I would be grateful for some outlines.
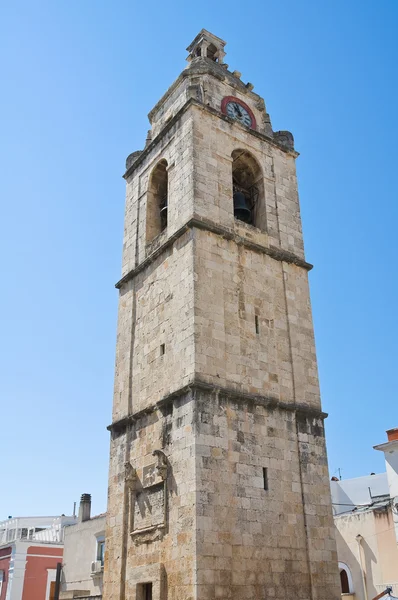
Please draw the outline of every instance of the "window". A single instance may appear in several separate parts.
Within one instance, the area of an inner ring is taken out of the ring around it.
[[[268,483],[268,470],[265,466],[263,469],[263,486],[265,491],[268,491],[269,488]]]
[[[143,583],[138,585],[137,588],[137,600],[153,600],[152,587],[152,582],[146,582],[148,583]]]
[[[340,579],[341,587],[341,594],[349,593],[353,593],[353,587],[352,576],[349,568],[346,564],[339,562]]]
[[[146,234],[147,242],[151,242],[156,237],[167,228],[168,220],[168,182],[167,163],[165,160],[161,160],[154,169],[149,179],[147,199]]]
[[[3,583],[5,579],[4,574],[4,570],[0,570],[0,595],[1,595]]]
[[[214,61],[214,62],[218,62],[217,48],[216,47],[214,44],[210,44],[207,48],[207,57]]]
[[[105,540],[104,536],[101,536],[97,538],[97,539],[96,560],[100,562],[102,567],[104,566],[104,560],[105,544]]]
[[[341,590],[342,593],[349,593],[349,585],[347,573],[343,568],[340,572]]]
[[[232,175],[234,215],[236,219],[266,230],[266,222],[264,192],[264,187],[261,169],[256,159],[248,152],[241,149],[233,150],[232,157]]]

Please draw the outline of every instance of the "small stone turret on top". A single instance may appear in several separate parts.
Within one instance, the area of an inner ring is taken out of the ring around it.
[[[202,29],[187,48],[188,54],[187,61],[189,62],[195,58],[200,57],[206,57],[222,65],[225,54],[224,49],[226,42],[204,29]]]

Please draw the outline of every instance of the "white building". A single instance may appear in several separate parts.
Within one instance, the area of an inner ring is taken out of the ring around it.
[[[351,596],[358,600],[371,600],[390,587],[394,595],[398,597],[398,539],[397,530],[398,526],[397,511],[398,489],[398,429],[387,431],[389,442],[375,447],[375,449],[384,451],[386,455],[387,472],[341,481],[334,478],[331,482],[331,488],[342,591],[343,595]]]
[[[34,541],[47,543],[62,544],[64,539],[64,535],[65,527],[75,524],[78,519],[74,516],[63,516],[31,517],[25,517],[9,518],[0,522],[0,547],[11,542],[22,541]]]
[[[91,517],[91,495],[83,494],[81,498],[78,522],[65,530],[64,550],[62,570],[60,600],[66,600],[77,598],[81,600],[94,599],[99,600],[102,596],[105,541],[105,513]]]
[[[9,518],[0,523],[0,600],[52,600],[55,593],[57,568],[59,572],[62,561],[64,536],[65,528],[77,521],[75,516],[63,516]]]
[[[398,544],[398,428],[387,430],[388,442],[380,445],[374,446],[375,449],[384,452],[386,464],[386,469],[388,482],[389,494],[391,499],[392,513],[394,522],[395,534],[397,542]]]

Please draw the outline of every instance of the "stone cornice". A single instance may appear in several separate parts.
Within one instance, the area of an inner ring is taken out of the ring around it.
[[[144,409],[132,414],[126,416],[110,424],[107,428],[110,432],[122,433],[129,426],[133,424],[145,416],[151,414],[157,410],[161,410],[165,409],[177,398],[194,391],[213,393],[219,397],[232,399],[234,401],[274,409],[278,409],[293,412],[299,416],[319,419],[324,420],[329,415],[318,408],[311,407],[302,403],[286,402],[281,401],[276,398],[269,396],[247,394],[233,389],[215,385],[204,382],[199,379],[195,379],[193,383],[187,385],[169,394],[156,403]]]
[[[142,271],[155,260],[177,240],[189,230],[195,228],[213,233],[219,235],[225,239],[235,241],[235,243],[253,251],[267,255],[276,260],[296,265],[310,271],[314,266],[292,253],[274,246],[265,246],[252,241],[240,235],[230,228],[209,221],[195,215],[182,227],[169,237],[137,266],[131,270],[114,285],[118,290],[126,283]]]
[[[287,154],[296,158],[300,154],[294,150],[290,150],[283,145],[278,143],[272,138],[255,130],[247,128],[228,116],[213,108],[202,103],[195,98],[191,97],[186,102],[164,126],[157,136],[150,142],[131,166],[126,171],[123,176],[127,180],[139,166],[162,139],[172,128],[179,120],[182,116],[191,106],[195,106],[227,122],[243,129],[247,133],[257,138],[270,144]]]

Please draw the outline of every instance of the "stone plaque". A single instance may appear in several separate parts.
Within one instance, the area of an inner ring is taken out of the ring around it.
[[[134,527],[133,534],[141,530],[164,525],[165,517],[165,503],[164,486],[162,482],[149,488],[143,489],[137,493],[135,501],[134,514]]]

